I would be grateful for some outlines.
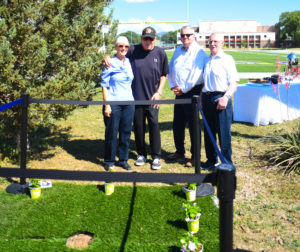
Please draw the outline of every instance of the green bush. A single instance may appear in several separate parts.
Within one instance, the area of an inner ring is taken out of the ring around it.
[[[293,173],[300,174],[300,123],[296,127],[289,131],[286,130],[282,131],[276,131],[271,135],[269,135],[263,138],[264,142],[269,145],[268,149],[263,153],[258,156],[268,161],[268,164],[274,167],[279,171],[284,173],[288,175]]]

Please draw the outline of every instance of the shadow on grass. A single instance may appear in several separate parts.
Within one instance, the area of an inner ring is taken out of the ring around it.
[[[253,251],[241,249],[236,249],[232,251],[235,252],[251,252]]]
[[[137,186],[136,188],[136,184],[134,181],[133,185],[134,185],[132,194],[130,206],[130,210],[129,215],[127,221],[125,233],[124,233],[120,249],[120,252],[124,252],[125,250],[125,245],[127,241],[129,232],[130,230],[132,219],[133,214],[134,206],[136,196]]]
[[[239,137],[247,139],[259,139],[262,137],[259,135],[243,134],[241,134],[235,131],[232,131],[231,134],[233,137]]]
[[[70,132],[71,128],[69,127],[63,128],[53,125],[49,127],[40,127],[36,129],[31,132],[29,138],[30,146],[30,150],[29,154],[31,159],[40,160],[51,158],[55,156],[55,152],[51,152],[51,149],[59,146],[65,150],[77,160],[83,160],[95,163],[96,164],[104,165],[104,161],[99,161],[104,158],[104,147],[105,143],[104,139],[95,140],[87,139],[69,140],[71,136]],[[136,148],[134,140],[131,140],[129,150],[129,158],[135,160],[137,157]],[[163,134],[163,131],[172,129],[172,122],[164,122],[160,124],[161,134]],[[161,153],[161,157],[165,160],[167,156],[176,151],[168,152],[162,148]],[[151,146],[148,144],[146,144],[146,149],[148,154],[148,158],[151,158]],[[184,159],[180,159],[173,163],[185,164],[186,160]],[[163,141],[162,146],[163,148]],[[148,126],[147,129],[148,132]]]
[[[185,198],[185,196],[183,192],[181,191],[176,191],[178,190],[172,192],[173,194],[174,195],[179,197],[180,198],[186,199]]]
[[[186,229],[186,225],[187,225],[185,221],[181,220],[176,220],[174,221],[167,221],[168,224],[173,226],[179,229],[187,230]]]
[[[182,249],[176,246],[172,246],[168,248],[168,252],[180,252],[181,250]]]
[[[89,140],[75,140],[67,141],[60,143],[60,146],[71,155],[75,157],[75,158],[79,160],[83,160],[92,162],[96,164],[102,164],[99,159],[103,159],[104,145],[104,140],[93,140],[87,139]]]

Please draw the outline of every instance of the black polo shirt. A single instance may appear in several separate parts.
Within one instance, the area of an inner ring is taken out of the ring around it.
[[[168,60],[167,56],[164,50],[160,48],[155,46],[151,51],[144,50],[141,44],[137,45],[134,45],[130,47],[126,56],[130,59],[131,64],[134,76],[132,87],[133,95],[135,100],[150,100],[153,95],[158,89],[160,82],[160,77],[165,76],[169,73]]]

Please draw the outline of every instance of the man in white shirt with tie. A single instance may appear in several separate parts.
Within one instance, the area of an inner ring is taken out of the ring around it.
[[[201,85],[203,82],[203,70],[207,57],[203,49],[198,44],[195,39],[194,30],[191,26],[185,26],[181,28],[181,40],[183,44],[177,47],[170,62],[168,79],[170,87],[176,96],[175,100],[192,98],[195,95],[200,95],[201,89]],[[184,142],[185,138],[185,127],[188,122],[191,144],[191,149],[192,157],[186,164],[187,168],[194,165],[194,155],[193,132],[193,123],[192,104],[174,104],[173,133],[176,151],[176,152],[168,156],[168,160],[175,160],[179,158],[183,158],[185,154]]]

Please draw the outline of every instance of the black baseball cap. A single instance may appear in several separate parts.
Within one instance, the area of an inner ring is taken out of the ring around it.
[[[155,29],[149,26],[150,27],[146,27],[142,32],[142,38],[148,38],[155,39],[156,37],[156,33]]]

